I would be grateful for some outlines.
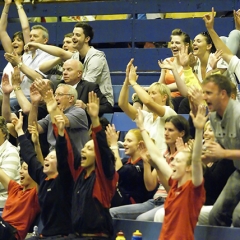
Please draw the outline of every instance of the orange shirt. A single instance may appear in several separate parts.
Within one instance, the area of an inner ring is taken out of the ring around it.
[[[171,188],[164,204],[165,211],[165,215],[164,220],[160,234],[159,240],[194,240],[194,229],[197,223],[199,214],[202,206],[205,201],[205,197],[204,180],[201,185],[197,187],[194,186],[191,180],[187,181],[185,184],[180,187],[177,187],[177,181],[170,178],[169,180],[169,184]]]
[[[173,75],[171,70],[166,69],[165,72],[165,76],[164,81],[166,85],[168,85],[172,83],[175,83],[175,80],[174,75]],[[173,97],[177,97],[181,96],[180,92],[178,91],[173,91],[172,93],[171,91],[171,96]],[[178,72],[181,77],[183,71],[181,70],[182,71]],[[174,58],[170,58],[169,60],[173,62],[174,60]]]
[[[40,211],[40,209],[38,201],[37,192],[36,188],[28,189],[26,191],[22,191],[23,187],[17,183],[15,181],[11,180],[8,186],[8,197],[3,210],[2,217],[3,219],[17,229],[18,233],[16,234],[16,238],[20,240],[24,240],[26,236],[31,225]]]

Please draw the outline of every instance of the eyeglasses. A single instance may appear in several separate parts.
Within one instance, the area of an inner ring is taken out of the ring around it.
[[[67,95],[71,96],[73,94],[69,94],[59,93],[55,93],[54,96],[57,97],[63,97],[61,96]]]

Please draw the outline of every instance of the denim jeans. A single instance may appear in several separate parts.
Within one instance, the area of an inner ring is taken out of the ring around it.
[[[113,208],[110,209],[110,213],[113,218],[126,219],[135,219],[141,221],[153,221],[155,213],[158,209],[163,207],[163,201],[161,206],[156,206],[153,199],[151,199],[143,203],[139,203],[135,204],[127,205],[122,206]]]
[[[209,215],[209,223],[210,225],[221,226],[231,226],[232,223],[234,227],[240,227],[240,170],[235,170],[231,176],[229,178],[226,184],[218,198],[215,203]]]

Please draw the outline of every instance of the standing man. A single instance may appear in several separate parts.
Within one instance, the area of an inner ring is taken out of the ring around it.
[[[209,217],[209,222],[211,225],[226,226],[231,226],[232,223],[234,227],[240,227],[240,153],[240,107],[240,103],[231,99],[231,84],[229,79],[222,75],[217,74],[208,76],[202,83],[203,91],[203,98],[206,102],[210,113],[210,121],[217,142],[211,142],[207,147],[205,157],[214,160],[223,158],[226,159],[233,160],[236,169],[229,178],[227,183],[215,203]]]

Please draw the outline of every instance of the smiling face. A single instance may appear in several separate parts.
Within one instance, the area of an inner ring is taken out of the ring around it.
[[[57,173],[57,162],[56,151],[54,150],[52,151],[48,154],[44,160],[44,164],[43,171],[48,177],[52,177],[56,175]]]
[[[82,149],[81,152],[81,166],[87,170],[87,172],[90,172],[95,169],[95,157],[94,144],[93,140],[89,140]]]
[[[204,139],[205,143],[207,142],[214,141],[215,137],[214,138],[214,133],[211,127],[210,122],[209,120],[208,122],[206,122],[204,129]]]
[[[28,167],[27,163],[23,162],[21,166],[21,168],[19,172],[20,176],[20,183],[23,187],[27,189],[28,188],[34,184],[35,184],[35,183],[31,177],[30,176],[28,172]]]
[[[17,55],[22,55],[22,54],[24,47],[24,42],[18,37],[20,36],[17,36],[13,38],[12,45],[13,48],[15,53],[19,54]]]
[[[204,35],[200,34],[199,34],[194,38],[193,43],[193,54],[198,57],[202,56],[207,52],[211,53],[212,44],[208,44],[207,41],[206,37]]]
[[[155,102],[159,104],[160,105],[165,105],[166,103],[166,101],[167,95],[162,95],[160,92],[158,87],[156,86],[152,86],[151,88],[151,85],[148,91],[148,93],[153,100]]]
[[[178,153],[177,153],[174,158],[170,164],[171,167],[173,172],[171,178],[172,176],[172,179],[180,181],[185,177],[187,173],[191,173],[191,166],[187,164],[190,156],[190,152],[182,151]]]
[[[79,51],[82,49],[85,44],[88,45],[88,43],[90,39],[90,38],[85,36],[83,29],[84,28],[79,27],[75,27],[73,31],[73,35],[72,39],[73,43],[73,47]]]
[[[130,131],[126,134],[123,145],[125,150],[125,154],[131,157],[135,154],[138,149],[139,144],[139,140],[138,140],[136,135],[132,132]]]
[[[172,35],[171,38],[171,49],[173,56],[173,57],[177,57],[179,54],[179,52],[182,46],[184,45],[183,38],[182,36],[174,35]]]
[[[175,145],[176,141],[178,137],[183,137],[184,135],[184,131],[181,131],[181,132],[174,126],[172,122],[166,122],[165,125],[165,141],[168,146]]]

